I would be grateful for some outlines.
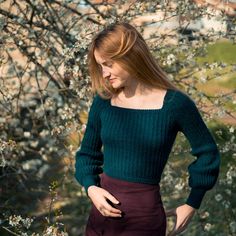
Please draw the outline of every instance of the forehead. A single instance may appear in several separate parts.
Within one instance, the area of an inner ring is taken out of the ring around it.
[[[94,52],[94,56],[97,63],[101,64],[107,61],[109,61],[109,58],[106,58],[99,53],[100,52],[95,49]]]

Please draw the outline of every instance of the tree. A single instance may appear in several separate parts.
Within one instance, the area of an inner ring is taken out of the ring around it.
[[[218,116],[228,115],[235,122],[234,104],[230,102],[235,98],[235,90],[230,89],[221,91],[217,94],[210,94],[202,88],[217,76],[235,76],[235,61],[224,62],[204,61],[209,45],[222,38],[235,42],[235,29],[227,30],[226,24],[233,25],[235,19],[220,11],[196,5],[193,1],[93,1],[65,0],[61,1],[53,0],[48,1],[28,0],[19,1],[11,0],[1,0],[0,13],[1,46],[0,61],[1,68],[0,105],[1,114],[0,121],[1,138],[0,142],[1,150],[1,204],[2,232],[12,231],[16,233],[25,232],[32,234],[34,230],[40,232],[52,232],[51,235],[63,235],[63,231],[68,231],[70,235],[77,234],[79,230],[83,233],[83,226],[89,206],[82,189],[77,186],[73,178],[73,156],[82,138],[87,116],[87,110],[91,103],[91,84],[87,69],[86,53],[92,37],[107,24],[120,20],[127,21],[135,25],[145,37],[154,55],[174,82],[194,97],[202,111],[206,120],[217,120]],[[221,143],[225,154],[231,156],[235,149],[233,136],[235,132],[232,125],[212,126],[212,130]],[[215,235],[215,230],[234,234],[235,230],[233,218],[235,211],[226,210],[232,217],[228,219],[228,227],[220,228],[216,225],[208,232],[210,226],[204,223],[207,213],[203,210],[196,221],[201,223],[207,235]],[[75,227],[78,222],[72,219],[81,214],[79,221],[82,227],[76,231],[62,228],[55,222],[62,221]],[[163,182],[174,181],[171,163],[166,170]],[[79,193],[81,203],[79,212],[72,210],[77,203],[73,200],[75,193]],[[232,179],[234,167],[227,166],[224,173]],[[208,18],[216,23],[213,27],[207,28],[203,21]],[[60,216],[58,209],[62,209],[64,216],[72,212],[70,222]],[[186,183],[175,178],[175,185],[186,188]],[[174,153],[184,153],[180,145],[176,145]],[[173,189],[166,189],[164,193],[173,193]],[[193,234],[198,235],[197,229],[192,227]],[[226,186],[228,190],[233,190],[236,186]],[[38,199],[45,202],[36,206]],[[226,196],[224,205],[228,205]],[[31,223],[33,216],[37,217]],[[235,164],[233,157],[231,163]],[[64,208],[59,202],[65,204]],[[49,208],[44,210],[46,204]],[[227,107],[222,106],[227,102]],[[55,203],[60,204],[58,208]],[[18,217],[23,214],[23,218]]]

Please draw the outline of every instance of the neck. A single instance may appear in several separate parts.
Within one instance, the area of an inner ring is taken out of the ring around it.
[[[124,86],[122,90],[121,91],[121,96],[122,94],[125,98],[138,97],[146,96],[150,95],[151,92],[159,90],[161,90],[156,88],[148,86],[139,82],[134,83],[127,86]]]

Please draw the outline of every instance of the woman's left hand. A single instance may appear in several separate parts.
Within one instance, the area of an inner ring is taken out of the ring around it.
[[[168,236],[174,236],[185,230],[187,227],[196,210],[196,209],[186,204],[184,204],[174,209],[168,210],[166,210],[166,217],[175,216],[175,223],[174,227],[170,233],[169,232]]]

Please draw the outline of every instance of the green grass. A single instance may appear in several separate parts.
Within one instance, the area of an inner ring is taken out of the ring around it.
[[[218,62],[222,62],[230,64],[232,63],[236,64],[236,44],[233,44],[231,41],[227,40],[219,40],[221,41],[217,41],[215,44],[209,45],[207,47],[207,54],[206,56],[197,58],[197,61],[200,63],[205,63],[205,62],[209,63]]]
[[[228,81],[220,81],[217,83],[221,86],[223,86],[229,88],[236,88],[236,73],[234,73],[233,76],[230,77],[226,80]]]

